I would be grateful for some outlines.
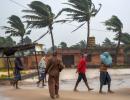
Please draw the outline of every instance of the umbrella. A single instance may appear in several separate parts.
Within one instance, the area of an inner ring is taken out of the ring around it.
[[[111,55],[107,52],[105,52],[100,55],[101,62],[109,66],[113,65],[112,64],[112,59]]]

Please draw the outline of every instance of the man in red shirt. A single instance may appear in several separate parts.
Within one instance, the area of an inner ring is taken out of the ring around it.
[[[86,71],[86,67],[87,61],[86,63],[87,58],[87,54],[82,54],[82,56],[79,63],[77,67],[77,71],[79,75],[78,76],[77,82],[76,82],[75,86],[74,91],[77,91],[77,87],[80,81],[83,79],[84,82],[88,89],[88,91],[93,90],[93,89],[89,87],[85,73]]]

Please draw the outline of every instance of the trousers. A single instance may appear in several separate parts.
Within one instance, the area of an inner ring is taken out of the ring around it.
[[[51,97],[54,97],[55,95],[59,95],[59,75],[55,76],[53,76],[49,75],[48,81],[49,91]]]

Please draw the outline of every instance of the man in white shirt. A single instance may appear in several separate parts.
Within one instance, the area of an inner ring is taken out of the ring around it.
[[[42,87],[46,86],[44,83],[45,76],[45,72],[46,64],[45,57],[42,57],[38,65],[39,67],[39,81],[37,83],[38,88],[39,87],[41,80],[42,82]]]

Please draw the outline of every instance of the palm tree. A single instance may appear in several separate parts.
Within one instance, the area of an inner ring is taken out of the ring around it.
[[[106,47],[112,48],[110,47],[115,47],[117,45],[115,43],[111,41],[107,38],[106,37],[102,45],[102,46],[108,48]]]
[[[88,30],[87,35],[87,44],[88,46],[88,42],[90,34],[90,21],[91,17],[97,16],[96,15],[100,10],[102,5],[100,4],[99,3],[100,7],[97,9],[96,10],[94,3],[93,4],[92,0],[68,0],[68,3],[63,3],[68,5],[72,7],[70,8],[64,8],[60,11],[58,15],[59,15],[63,12],[67,12],[68,14],[67,13],[68,18],[66,18],[70,21],[76,21],[82,23],[82,24],[73,31],[71,32],[73,32],[80,28],[87,22],[87,32]]]
[[[85,49],[86,45],[87,45],[85,40],[81,40],[78,44],[80,45],[80,49]]]
[[[16,45],[16,43],[9,35],[8,37],[4,38],[6,37],[0,37],[0,47],[11,47]]]
[[[123,33],[122,32],[120,41],[125,45],[130,45],[130,34],[128,33]],[[119,40],[119,38],[116,34],[116,37],[113,39],[117,41]]]
[[[19,17],[15,15],[11,15],[13,16],[9,17],[9,20],[6,22],[11,26],[7,27],[9,26],[4,26],[1,28],[7,30],[4,32],[8,34],[9,32],[10,34],[10,36],[16,36],[21,37],[22,44],[23,46],[23,40],[24,36],[30,34],[31,30],[27,30]]]
[[[67,45],[67,43],[65,42],[61,42],[59,45],[60,48],[64,49],[68,48]]]
[[[123,25],[119,18],[117,16],[113,15],[112,17],[104,22],[105,24],[106,27],[107,25],[107,30],[114,31],[112,32],[117,32],[118,39],[118,43],[116,49],[115,63],[117,63],[117,58],[119,50],[121,40],[121,36],[123,27]]]
[[[77,43],[74,45],[73,45],[69,47],[73,49],[78,49],[82,50],[85,49],[86,45],[86,41],[85,40],[81,40],[81,41]]]
[[[24,10],[22,11],[30,14],[28,15],[22,16],[27,19],[28,27],[31,28],[41,28],[48,27],[49,32],[48,30],[44,35],[43,33],[43,36],[41,36],[38,40],[40,39],[47,34],[48,33],[52,34],[51,35],[52,45],[53,53],[54,51],[54,40],[52,31],[53,29],[52,25],[57,22],[59,21],[54,21],[56,18],[53,12],[52,11],[50,6],[39,1],[32,1],[34,2],[30,2],[32,3],[28,5],[30,8],[30,10]]]

